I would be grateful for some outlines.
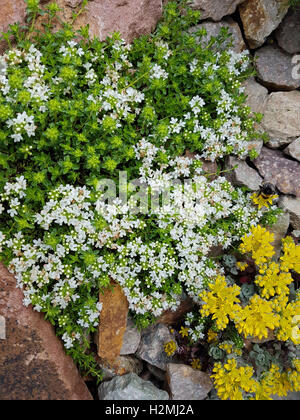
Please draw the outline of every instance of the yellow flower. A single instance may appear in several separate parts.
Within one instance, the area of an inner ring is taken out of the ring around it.
[[[219,347],[223,350],[228,354],[232,354],[233,352],[233,345],[228,343],[222,343]]]
[[[261,293],[262,297],[269,298],[275,296],[275,294],[281,295],[285,295],[289,294],[289,285],[294,281],[290,273],[284,273],[280,272],[280,265],[274,262],[273,261],[265,271],[263,275],[258,275],[255,280],[255,283],[263,288]]]
[[[173,356],[177,349],[177,345],[176,344],[173,340],[169,342],[164,345],[164,350],[168,357],[169,356]]]
[[[279,322],[279,327],[277,333],[277,338],[282,341],[286,341],[290,340],[296,345],[300,345],[300,332],[296,322],[300,320],[300,298],[295,301],[288,303],[288,298],[284,299],[278,300],[272,305],[275,305],[277,311],[280,315]]]
[[[223,400],[243,400],[243,392],[255,392],[257,388],[258,384],[253,378],[254,372],[253,368],[249,366],[243,367],[238,368],[236,360],[230,359],[224,366],[220,363],[215,364],[213,371],[214,373],[212,376],[219,398]]]
[[[248,263],[244,262],[237,262],[237,264],[236,265],[240,272],[241,270],[242,272],[245,271],[248,266]]]
[[[288,376],[288,380],[291,386],[291,391],[298,392],[300,391],[300,360],[298,359],[294,359],[292,362],[294,369],[289,370],[287,374]]]
[[[254,204],[255,204],[258,206],[259,210],[264,207],[269,207],[269,205],[272,205],[274,200],[279,197],[277,196],[279,195],[272,195],[268,197],[264,197],[262,194],[254,193],[251,197],[252,200]]]
[[[251,336],[252,337],[256,337],[260,339],[267,338],[269,334],[269,330],[273,330],[279,326],[279,322],[280,318],[273,310],[272,302],[269,302],[263,299],[258,295],[254,295],[249,302],[249,303],[243,310],[241,318],[236,322],[236,326],[240,334],[244,334],[245,337]]]
[[[181,327],[181,330],[179,332],[182,337],[186,337],[184,336],[188,337],[189,333],[189,329],[187,328]]]
[[[237,285],[232,286],[228,286],[226,282],[225,277],[219,276],[216,280],[214,284],[210,284],[209,287],[211,291],[210,292],[204,291],[201,295],[200,293],[200,298],[205,302],[200,312],[204,316],[213,315],[212,319],[216,320],[216,325],[219,330],[224,330],[228,324],[230,319],[235,319],[239,314],[242,308],[237,304],[241,302],[238,297],[240,293],[240,289]]]
[[[208,338],[207,339],[208,343],[214,342],[217,341],[218,337],[218,333],[215,332],[211,329],[210,329],[207,334]]]
[[[286,372],[281,373],[279,367],[273,363],[269,371],[265,373],[256,391],[255,400],[272,400],[271,396],[274,395],[282,396],[286,396],[289,391],[291,390],[291,386]]]
[[[291,237],[287,237],[282,241],[283,243],[283,247],[284,255],[280,258],[281,262],[281,267],[283,271],[287,271],[292,270],[300,274],[300,245],[296,246],[292,238]]]
[[[274,247],[270,244],[274,241],[274,234],[272,234],[265,229],[258,225],[258,226],[251,228],[249,235],[245,235],[242,239],[242,243],[239,248],[242,254],[251,253],[253,259],[258,266],[262,265],[267,262],[272,258],[275,253]]]
[[[191,364],[192,368],[196,370],[201,370],[202,366],[201,367],[200,359],[193,359],[192,363]]]

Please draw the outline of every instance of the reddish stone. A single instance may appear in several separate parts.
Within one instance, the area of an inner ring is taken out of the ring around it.
[[[0,339],[0,400],[89,400],[93,399],[73,362],[71,358],[65,354],[62,342],[56,337],[53,327],[43,319],[42,315],[29,308],[25,308],[22,303],[23,297],[22,291],[16,288],[16,281],[3,265],[0,265],[0,315],[5,319],[5,331],[6,339]]]
[[[1,0],[0,9],[0,34],[8,30],[9,24],[13,24],[17,22],[24,24],[25,22],[25,17],[26,5],[25,0]],[[0,53],[5,49],[5,43],[0,41]]]
[[[120,285],[113,283],[112,288],[108,288],[100,295],[99,299],[102,304],[102,309],[100,317],[100,321],[98,337],[98,356],[109,365],[114,366],[116,360],[120,355],[123,343],[123,338],[126,330],[128,311],[128,301]]]
[[[134,38],[144,34],[150,33],[155,27],[162,15],[162,0],[94,0],[89,1],[84,12],[78,18],[75,23],[76,29],[89,23],[91,37],[95,36],[103,40],[109,35],[115,32],[120,32],[122,37],[128,42],[132,42]],[[64,21],[71,21],[73,12],[81,1],[77,0],[56,0],[59,5],[63,10],[61,15]]]

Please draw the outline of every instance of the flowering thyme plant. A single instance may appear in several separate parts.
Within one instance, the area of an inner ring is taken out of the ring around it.
[[[30,14],[30,39],[14,24],[4,37],[10,43],[10,35],[14,35],[17,42],[0,59],[0,236],[1,258],[16,276],[18,285],[24,292],[24,305],[31,304],[54,324],[68,351],[84,371],[99,375],[92,357],[86,350],[89,346],[88,335],[97,329],[101,309],[97,294],[114,279],[122,286],[139,326],[146,326],[166,309],[176,309],[183,290],[200,303],[199,293],[225,271],[217,259],[210,256],[211,248],[217,246],[227,249],[237,243],[266,213],[256,208],[249,194],[242,189],[235,189],[223,176],[212,181],[202,168],[203,159],[214,161],[232,153],[242,157],[247,155],[247,141],[257,136],[253,127],[261,116],[250,117],[250,109],[245,107],[242,83],[251,73],[247,53],[237,54],[229,50],[217,50],[227,36],[224,31],[204,48],[200,42],[206,31],[189,32],[189,28],[198,23],[199,13],[188,9],[183,15],[175,1],[166,6],[163,18],[154,34],[141,37],[128,46],[117,33],[103,42],[88,37],[88,27],[76,32],[66,23],[60,31],[51,31],[58,7],[54,2],[42,12],[47,18],[44,33],[34,32],[34,24],[40,11],[38,0],[27,1]],[[101,182],[108,178],[113,182],[118,180],[120,171],[126,171],[129,179],[136,178],[140,184],[146,184],[146,195],[137,197],[147,210],[136,212],[136,195],[128,183],[116,192],[127,197],[127,201],[120,198],[105,201]],[[149,197],[161,197],[168,189],[168,201],[156,206],[148,206]],[[196,328],[195,337],[203,332]]]

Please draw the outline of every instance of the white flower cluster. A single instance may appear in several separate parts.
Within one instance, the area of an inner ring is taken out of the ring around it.
[[[200,291],[223,270],[210,256],[211,249],[218,246],[227,249],[247,231],[250,225],[256,224],[261,216],[253,206],[249,197],[237,190],[223,177],[210,182],[201,171],[199,158],[177,157],[161,167],[155,161],[159,148],[143,139],[136,147],[136,155],[141,161],[141,180],[147,183],[152,193],[166,197],[160,207],[151,209],[147,215],[139,215],[132,211],[130,198],[128,205],[117,198],[113,203],[107,204],[101,199],[102,192],[96,193],[96,200],[86,187],[61,186],[51,193],[43,209],[35,217],[35,223],[45,231],[44,239],[35,240],[32,244],[26,244],[22,236],[6,241],[5,245],[13,250],[15,256],[11,263],[11,270],[16,273],[19,285],[25,289],[25,304],[33,303],[38,310],[50,303],[65,310],[70,303],[80,299],[80,286],[88,283],[94,285],[104,277],[117,281],[123,288],[129,302],[130,308],[138,314],[150,313],[157,317],[166,309],[174,309],[180,304],[180,297],[183,289],[197,301]],[[23,194],[24,180],[19,179],[16,184],[8,184],[4,190]],[[94,325],[93,312],[86,312],[79,325]],[[81,255],[86,262],[85,267],[67,262],[75,255]],[[55,227],[61,229],[54,246],[47,239]],[[46,285],[51,291],[42,300],[39,296],[40,288]],[[159,237],[148,240],[149,229],[153,232],[160,232]],[[181,181],[182,177],[190,177],[183,187]]]
[[[29,137],[33,137],[35,134],[36,127],[34,123],[34,116],[29,116],[25,111],[22,113],[18,113],[16,117],[17,118],[10,119],[6,122],[8,127],[13,129],[13,133],[10,138],[13,138],[14,142],[19,142],[23,140],[23,136],[25,133]]]
[[[186,314],[185,319],[185,327],[188,328],[189,338],[194,342],[196,342],[204,338],[205,334],[204,335],[205,325],[205,320],[198,315],[200,314],[195,314],[192,312],[190,312]]]
[[[7,183],[4,187],[4,192],[0,196],[0,216],[5,210],[4,202],[7,202],[9,207],[6,213],[12,218],[18,214],[18,210],[21,204],[20,200],[26,196],[25,190],[26,192],[27,183],[23,175],[15,179],[17,180],[13,183]]]

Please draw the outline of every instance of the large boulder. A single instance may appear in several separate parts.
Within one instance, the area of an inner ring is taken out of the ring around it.
[[[288,11],[289,5],[289,0],[247,0],[241,4],[239,8],[246,38],[249,44],[250,48],[257,48],[264,44],[267,38],[278,26]]]
[[[23,295],[21,290],[16,288],[16,282],[13,276],[6,270],[4,266],[0,264],[0,318],[2,322],[0,341],[0,400],[89,400],[93,399],[72,360],[65,352],[62,343],[56,336],[54,330],[50,323],[46,322],[41,314],[33,311],[31,307],[27,308],[23,307]]]
[[[276,32],[276,38],[279,45],[282,48],[287,52],[291,54],[295,54],[300,52],[300,7],[295,8],[291,8],[281,24],[280,25]]]
[[[191,28],[190,28],[189,32],[192,33],[197,31],[201,29],[206,29],[207,35],[202,37],[200,44],[205,48],[210,41],[212,37],[216,37],[219,35],[222,28],[227,28],[230,35],[230,38],[223,43],[220,47],[214,47],[212,48],[227,49],[231,43],[230,49],[238,53],[242,52],[246,47],[239,25],[231,18],[227,18],[220,22],[204,22]]]
[[[233,14],[239,4],[244,3],[242,2],[246,0],[191,0],[190,3],[191,7],[197,10],[201,10],[201,19],[206,19],[210,18],[215,21],[219,21],[225,16]]]
[[[107,36],[115,32],[120,32],[122,37],[128,42],[132,42],[134,38],[144,34],[150,33],[155,27],[162,15],[162,0],[132,0],[128,1],[112,0],[94,0],[88,2],[84,13],[81,14],[74,24],[76,28],[89,24],[90,34],[91,37],[97,36],[101,40],[105,40]],[[61,17],[66,21],[71,21],[74,10],[83,2],[79,0],[54,0],[59,4],[62,9]]]
[[[176,364],[172,363],[167,365],[167,382],[170,392],[170,396],[172,400],[203,400],[207,397],[208,393],[212,390],[213,384],[208,374],[194,369],[189,366],[182,364]]]
[[[274,45],[266,45],[256,51],[255,58],[255,63],[258,78],[263,85],[272,90],[287,91],[294,90],[300,87],[300,79],[293,78],[293,69],[294,65],[292,62],[292,56]]]
[[[282,152],[278,150],[274,150],[264,147],[259,157],[253,161],[261,175],[265,180],[273,183],[282,193],[294,195],[300,197],[300,163],[286,158]]]
[[[262,121],[262,126],[270,137],[269,147],[276,148],[287,145],[300,136],[300,91],[292,91],[290,92],[274,92],[269,97],[264,112],[264,117]]]
[[[118,376],[114,377],[111,381],[102,383],[99,387],[98,392],[100,400],[117,400],[121,401],[128,400],[170,400],[167,392],[159,389],[150,382],[142,379],[135,374],[131,373],[120,377]]]

